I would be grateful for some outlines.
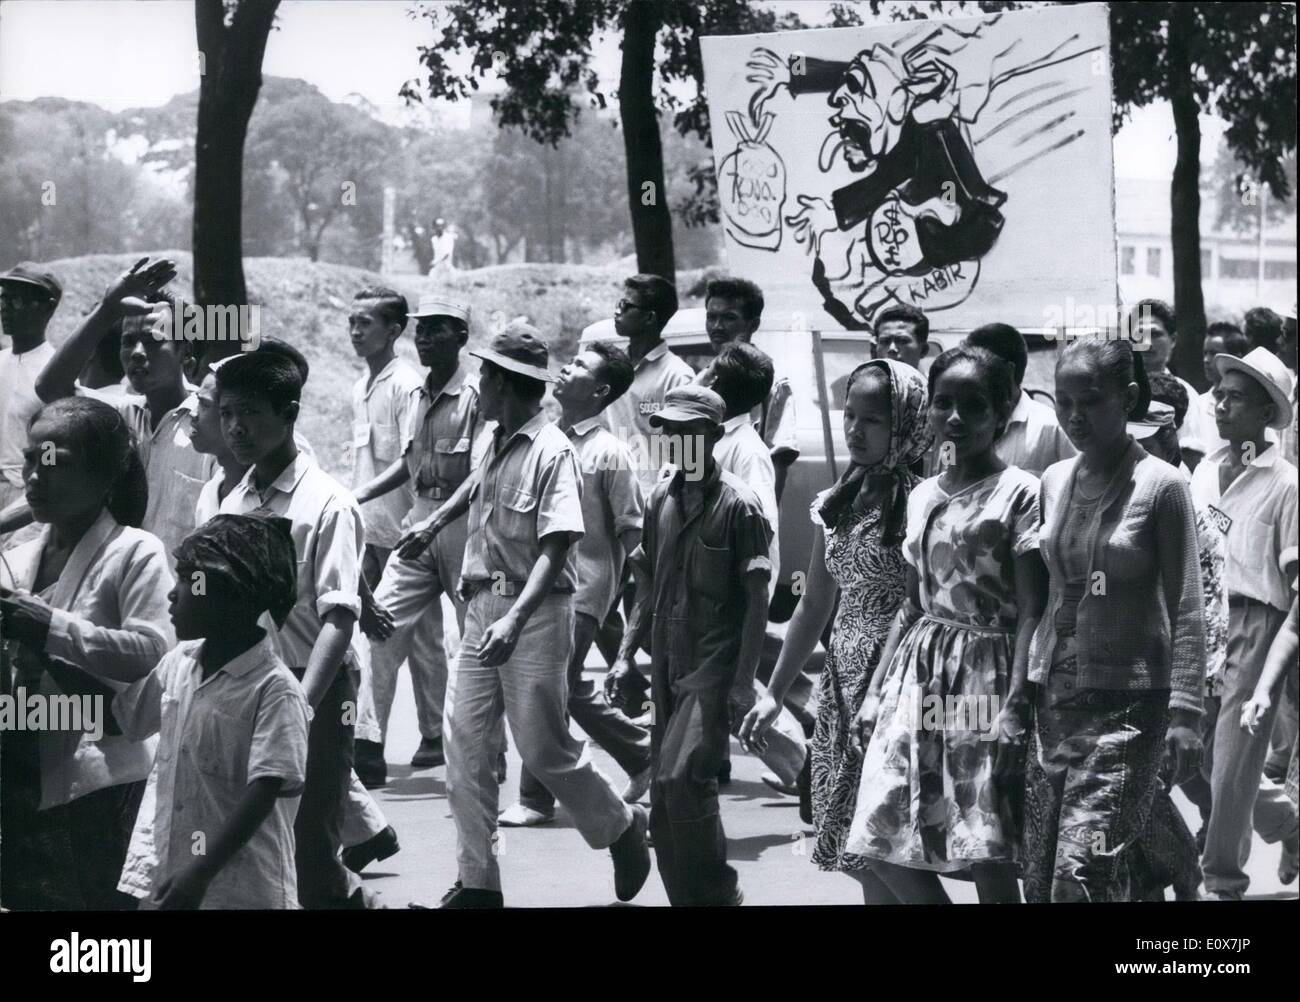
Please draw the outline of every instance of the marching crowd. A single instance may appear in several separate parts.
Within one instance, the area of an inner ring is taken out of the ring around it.
[[[407,299],[382,286],[355,293],[347,331],[365,370],[352,389],[351,485],[327,475],[296,426],[310,367],[295,346],[270,338],[229,358],[204,358],[202,343],[156,338],[175,266],[145,259],[118,279],[62,345],[45,340],[63,289],[40,265],[18,265],[0,278],[0,482],[0,694],[18,701],[84,694],[106,708],[102,731],[4,729],[0,736],[0,904],[9,909],[373,907],[357,874],[398,851],[398,835],[368,791],[386,782],[385,740],[400,666],[409,666],[421,739],[412,766],[445,769],[459,874],[442,907],[502,907],[497,827],[545,824],[561,804],[591,848],[610,852],[617,898],[633,900],[655,867],[673,906],[741,904],[718,805],[733,736],[769,768],[764,782],[794,797],[815,832],[814,865],[855,879],[867,903],[946,903],[940,876],[973,880],[982,903],[1242,898],[1253,831],[1280,847],[1279,879],[1294,882],[1297,868],[1296,713],[1296,317],[1252,309],[1243,328],[1215,322],[1205,336],[1206,394],[1169,372],[1177,319],[1162,301],[1137,303],[1125,332],[1073,339],[1056,358],[1053,410],[1024,390],[1028,346],[1015,327],[990,322],[922,368],[929,321],[912,306],[884,309],[842,395],[849,468],[802,512],[781,507],[786,474],[798,453],[791,387],[751,338],[762,322],[763,292],[744,278],[713,279],[704,298],[713,360],[698,374],[662,340],[678,294],[662,277],[630,276],[614,311],[619,342],[585,342],[561,365],[539,330],[517,319],[472,349],[469,306],[446,295]],[[811,518],[816,535],[803,589],[774,664],[763,656],[769,609],[780,577],[779,520]],[[508,731],[523,763],[518,802],[498,813]],[[621,790],[592,761],[571,720],[627,773]],[[679,462],[659,468],[634,458],[651,439],[674,444]],[[1193,835],[1170,797],[1178,785],[1203,822]],[[583,675],[593,646],[610,665],[600,687]],[[395,347],[412,320],[421,373]],[[820,641],[827,656],[814,684],[804,672]],[[461,639],[448,650],[444,597]]]

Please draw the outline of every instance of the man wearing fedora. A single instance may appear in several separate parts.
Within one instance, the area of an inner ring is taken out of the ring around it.
[[[468,601],[461,648],[448,682],[444,721],[448,797],[456,826],[459,879],[443,900],[443,908],[489,908],[502,906],[497,837],[498,782],[494,766],[502,717],[508,722],[525,767],[563,804],[590,847],[611,849],[617,899],[630,901],[643,886],[650,869],[645,809],[624,802],[570,733],[566,715],[568,670],[574,642],[574,594],[577,583],[577,541],[584,535],[580,471],[573,443],[542,410],[542,394],[555,377],[548,369],[549,350],[536,329],[516,320],[493,338],[489,349],[470,352],[482,360],[479,388],[483,418],[498,422],[491,442],[464,488],[427,520],[412,527],[399,544],[399,554],[409,560],[427,548],[448,523],[468,512],[469,529],[461,576],[461,596]]]
[[[22,450],[27,446],[28,423],[42,404],[35,390],[36,379],[54,354],[54,346],[46,341],[46,328],[61,299],[62,286],[54,275],[34,264],[24,263],[0,274],[0,328],[10,341],[10,347],[0,349],[0,511],[24,497]],[[24,535],[35,535],[34,529]]]
[[[1290,569],[1283,566],[1283,551],[1294,546],[1297,517],[1297,472],[1265,429],[1284,429],[1292,419],[1290,375],[1281,360],[1265,348],[1255,348],[1242,358],[1222,353],[1214,359],[1222,377],[1216,391],[1215,421],[1220,436],[1229,443],[1206,457],[1196,468],[1192,478],[1193,499],[1208,510],[1225,541],[1225,582],[1229,604],[1228,656],[1212,744],[1207,745],[1212,801],[1203,862],[1206,894],[1215,899],[1241,899],[1250,883],[1243,867],[1249,853],[1252,821],[1266,842],[1296,843],[1295,811],[1257,799],[1276,710],[1271,707],[1253,734],[1239,727],[1242,704],[1252,696],[1272,640],[1285,619],[1291,603]]]
[[[466,540],[466,519],[445,523],[432,545],[410,560],[399,554],[387,561],[375,592],[375,602],[391,614],[395,623],[391,636],[371,643],[371,670],[359,695],[357,752],[373,773],[384,768],[383,747],[400,664],[409,662],[421,741],[411,764],[417,768],[433,768],[445,764],[442,728],[448,670],[441,600],[443,593],[452,597],[462,629],[465,608],[456,591]],[[477,377],[465,369],[460,354],[468,341],[470,317],[467,303],[441,296],[424,296],[411,316],[416,322],[414,341],[420,363],[429,368],[403,430],[401,454],[377,476],[357,488],[354,495],[363,506],[410,485],[415,498],[399,527],[402,533],[429,516],[453,496],[469,479],[473,442],[484,435],[485,423],[480,413]]]

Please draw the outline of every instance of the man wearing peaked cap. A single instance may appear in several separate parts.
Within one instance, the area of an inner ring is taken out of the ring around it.
[[[414,768],[434,768],[445,764],[443,721],[449,654],[444,648],[441,595],[451,596],[463,634],[465,606],[457,590],[466,543],[467,521],[463,517],[445,525],[417,555],[409,558],[399,550],[387,561],[374,600],[391,614],[395,625],[389,638],[372,640],[370,674],[363,679],[357,725],[358,753],[378,765],[383,763],[383,748],[400,665],[406,660],[410,668],[421,740],[411,763]],[[465,367],[462,354],[469,337],[470,307],[462,301],[439,295],[425,295],[410,315],[416,322],[414,342],[420,362],[429,369],[408,424],[401,431],[400,455],[389,467],[354,492],[361,504],[412,483],[416,500],[400,526],[404,538],[468,485],[475,445],[491,431],[481,414],[477,377]],[[504,766],[504,754],[497,761],[498,771]]]
[[[636,574],[636,599],[616,662],[606,677],[606,694],[614,703],[635,672],[633,656],[648,635],[651,653],[652,745],[655,767],[651,788],[651,827],[659,872],[673,906],[720,906],[740,904],[742,897],[735,869],[726,862],[726,840],[719,813],[717,782],[734,721],[738,724],[755,701],[753,688],[767,617],[771,529],[756,493],[718,465],[713,450],[723,433],[724,399],[708,388],[693,383],[669,389],[649,423],[679,444],[682,466],[655,486],[647,506],[641,546],[629,557]]]
[[[495,336],[488,347],[471,353],[482,360],[479,386],[483,417],[498,422],[491,443],[464,488],[399,541],[399,555],[414,560],[447,525],[467,513],[469,529],[461,575],[461,597],[468,602],[460,653],[450,674],[443,727],[449,801],[457,829],[458,880],[442,902],[448,908],[490,908],[503,906],[495,839],[499,786],[492,769],[503,713],[525,766],[565,807],[590,847],[611,849],[617,898],[626,901],[638,894],[650,871],[644,808],[627,805],[570,734],[566,714],[568,670],[574,642],[574,594],[577,582],[577,542],[584,534],[580,476],[574,444],[540,407],[546,384],[553,381],[547,345],[536,328],[516,320]]]
[[[36,380],[56,350],[46,339],[46,328],[62,296],[62,288],[55,276],[34,264],[22,263],[0,274],[0,328],[10,341],[10,347],[0,349],[0,512],[23,498],[22,451],[26,445],[28,424],[42,403],[35,391]],[[10,543],[22,541],[16,537]]]
[[[1286,618],[1293,599],[1290,570],[1284,567],[1284,552],[1294,544],[1298,510],[1297,471],[1265,431],[1286,428],[1292,420],[1291,377],[1282,361],[1265,348],[1255,348],[1241,358],[1221,353],[1214,360],[1223,377],[1215,391],[1215,420],[1220,435],[1229,442],[1198,465],[1192,477],[1193,500],[1208,509],[1224,538],[1226,589],[1229,603],[1228,664],[1220,699],[1206,703],[1218,716],[1202,770],[1209,770],[1211,804],[1203,863],[1206,893],[1219,899],[1241,899],[1251,883],[1243,868],[1252,825],[1267,842],[1283,842],[1285,854],[1295,858],[1298,835],[1295,808],[1285,797],[1260,795],[1260,783],[1278,707],[1270,706],[1253,734],[1240,727],[1242,705],[1252,697],[1271,643]]]

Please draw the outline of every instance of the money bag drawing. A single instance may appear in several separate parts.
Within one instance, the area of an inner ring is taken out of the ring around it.
[[[741,244],[760,249],[775,250],[781,243],[781,217],[786,195],[786,170],[780,155],[765,142],[776,117],[767,113],[754,125],[738,112],[730,111],[725,115],[728,126],[739,141],[738,147],[723,159],[720,169],[719,195],[726,232]]]
[[[964,302],[977,284],[981,260],[994,248],[1006,223],[1007,193],[996,184],[1025,165],[1064,148],[1084,134],[1068,102],[1086,89],[1069,89],[1066,80],[1044,79],[1041,71],[1098,50],[1075,36],[1033,39],[995,30],[1002,14],[974,21],[924,25],[889,45],[876,43],[847,62],[818,59],[796,53],[784,58],[764,46],[751,50],[746,81],[756,85],[749,103],[748,121],[761,124],[755,133],[737,111],[726,116],[741,143],[722,163],[740,162],[731,178],[721,171],[719,189],[728,228],[742,245],[775,251],[782,245],[782,221],[813,258],[810,278],[830,315],[847,329],[866,329],[882,306],[900,300],[938,311]],[[752,222],[772,206],[785,204],[785,165],[778,151],[762,145],[778,112],[766,110],[781,91],[796,101],[812,94],[827,94],[829,128],[816,155],[819,174],[851,172],[862,176],[831,190],[794,192],[795,211],[764,230]],[[1017,124],[1029,130],[1009,144],[1019,158],[988,176],[976,152],[984,139]],[[988,108],[996,90],[1005,98],[991,113]]]

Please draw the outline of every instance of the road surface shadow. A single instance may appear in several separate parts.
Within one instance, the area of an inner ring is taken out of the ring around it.
[[[802,848],[806,840],[805,836],[800,832],[791,833],[775,833],[727,839],[727,854],[729,860],[748,861],[757,861],[767,849],[779,847],[796,847],[793,851],[797,853],[798,848]]]

